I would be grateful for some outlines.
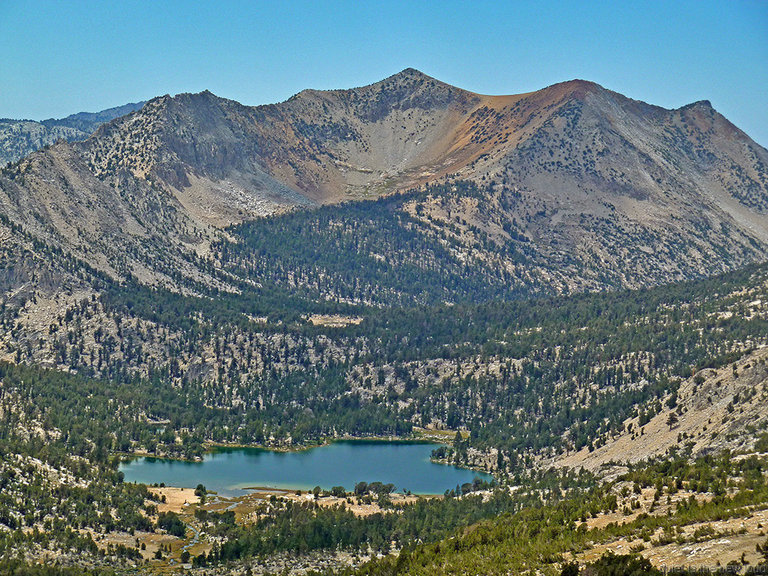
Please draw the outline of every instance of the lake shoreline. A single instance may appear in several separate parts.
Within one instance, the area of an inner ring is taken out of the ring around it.
[[[394,484],[398,490],[409,491],[415,494],[438,495],[479,478],[490,481],[493,476],[485,472],[433,461],[431,455],[435,441],[418,438],[375,438],[336,439],[325,444],[299,450],[271,450],[260,447],[225,444],[212,446],[202,461],[193,462],[150,455],[134,454],[119,465],[125,481],[156,485],[189,487],[202,484],[212,491],[234,494],[255,489],[306,491],[316,486],[328,491],[335,486],[343,486],[348,491],[361,482],[381,482]]]
[[[221,449],[256,449],[279,453],[298,453],[330,445],[337,442],[371,442],[412,444],[428,443],[440,445],[449,444],[451,439],[455,436],[456,431],[441,431],[416,428],[412,436],[355,436],[349,435],[334,437],[327,437],[317,443],[283,445],[251,443],[253,444],[217,442],[205,442],[202,455],[191,458],[170,454],[159,453],[152,453],[141,450],[130,452],[121,452],[115,453],[123,464],[139,458],[153,458],[185,462],[203,462],[205,455],[212,454]],[[486,473],[491,472],[483,470],[475,470]]]

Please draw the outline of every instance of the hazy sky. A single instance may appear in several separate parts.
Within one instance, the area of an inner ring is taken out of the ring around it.
[[[764,146],[768,146],[768,0],[664,1],[503,2],[414,0],[410,2],[236,1],[33,1],[0,0],[0,117],[40,119],[102,109],[163,94],[205,90],[252,105],[280,101],[305,88],[345,88],[372,83],[409,66],[456,86],[481,93],[506,94],[530,91],[573,78],[588,79],[633,98],[670,108],[705,99]]]

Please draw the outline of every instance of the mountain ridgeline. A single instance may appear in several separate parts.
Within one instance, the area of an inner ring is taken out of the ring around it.
[[[764,259],[768,242],[768,153],[703,101],[672,111],[635,101],[588,82],[572,81],[516,96],[484,96],[449,86],[410,68],[373,85],[349,90],[304,91],[280,104],[250,107],[206,93],[156,97],[138,110],[103,125],[86,141],[53,145],[5,168],[0,179],[0,232],[15,254],[39,254],[39,242],[81,260],[113,279],[199,292],[201,286],[232,291],[239,281],[218,270],[253,267],[253,254],[269,251],[275,267],[285,270],[287,257],[299,259],[298,289],[307,275],[301,253],[342,247],[357,267],[392,269],[391,275],[427,274],[446,302],[458,298],[450,286],[470,273],[490,282],[493,297],[656,285],[710,275]],[[384,197],[389,200],[266,221],[256,219],[302,208]],[[265,247],[280,234],[295,235],[301,219],[300,230],[315,229],[313,243],[281,236],[274,251]],[[0,283],[16,287],[29,275],[21,262]],[[405,289],[385,285],[389,300],[412,297]],[[381,300],[361,289],[343,297],[354,301]],[[315,273],[335,278],[340,272],[321,263]],[[371,246],[367,254],[346,250],[362,243]],[[395,236],[371,238],[385,228]],[[415,189],[404,197],[390,194]],[[290,256],[280,247],[293,246]],[[233,263],[226,258],[239,251]]]

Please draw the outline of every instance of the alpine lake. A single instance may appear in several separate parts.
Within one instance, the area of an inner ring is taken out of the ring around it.
[[[247,493],[248,489],[269,488],[296,490],[312,490],[316,485],[328,491],[335,486],[342,486],[351,492],[359,481],[393,483],[397,492],[409,491],[414,494],[440,494],[477,478],[489,481],[493,478],[488,474],[429,461],[432,452],[439,444],[424,442],[370,441],[354,440],[337,442],[300,451],[280,452],[256,448],[217,448],[205,455],[201,463],[148,457],[142,457],[123,463],[120,467],[126,482],[132,482],[190,488],[202,484],[210,491],[214,491],[223,496],[238,496]]]

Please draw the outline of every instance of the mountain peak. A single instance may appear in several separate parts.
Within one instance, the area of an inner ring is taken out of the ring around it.
[[[178,102],[185,101],[195,102],[208,101],[217,101],[223,99],[213,94],[210,90],[206,89],[199,92],[186,92],[177,94],[169,99],[172,101]]]
[[[475,94],[440,81],[413,68],[407,68],[376,83],[354,88],[338,90],[304,90],[291,97],[288,101],[293,103],[310,102],[319,99],[340,99],[355,103],[355,113],[362,119],[375,122],[386,117],[394,110],[418,109],[423,110],[444,110],[453,105],[464,107],[476,98]]]
[[[408,67],[397,73],[385,79],[384,81],[395,79],[427,81],[430,80],[435,80],[434,78],[412,67]]]
[[[681,109],[696,109],[696,108],[708,110],[709,109],[714,109],[710,101],[705,99],[706,100],[701,100],[693,102],[682,107]]]
[[[434,89],[447,89],[458,92],[462,90],[438,80],[413,68],[407,68],[399,72],[369,86],[365,88],[384,90],[393,90],[401,92],[415,92],[425,88]]]
[[[578,98],[582,98],[589,94],[596,94],[605,91],[605,88],[594,82],[581,79],[575,79],[567,81],[554,84],[545,89],[555,91],[563,94],[564,95],[570,95]]]
[[[428,82],[444,86],[448,85],[429,76],[414,68],[409,67],[403,70],[374,83],[354,88],[342,89],[321,90],[309,88],[303,90],[292,96],[289,100],[305,97],[312,97],[319,94],[328,93],[333,94],[355,92],[380,89],[390,89],[394,87],[409,87],[414,89],[419,87]]]

